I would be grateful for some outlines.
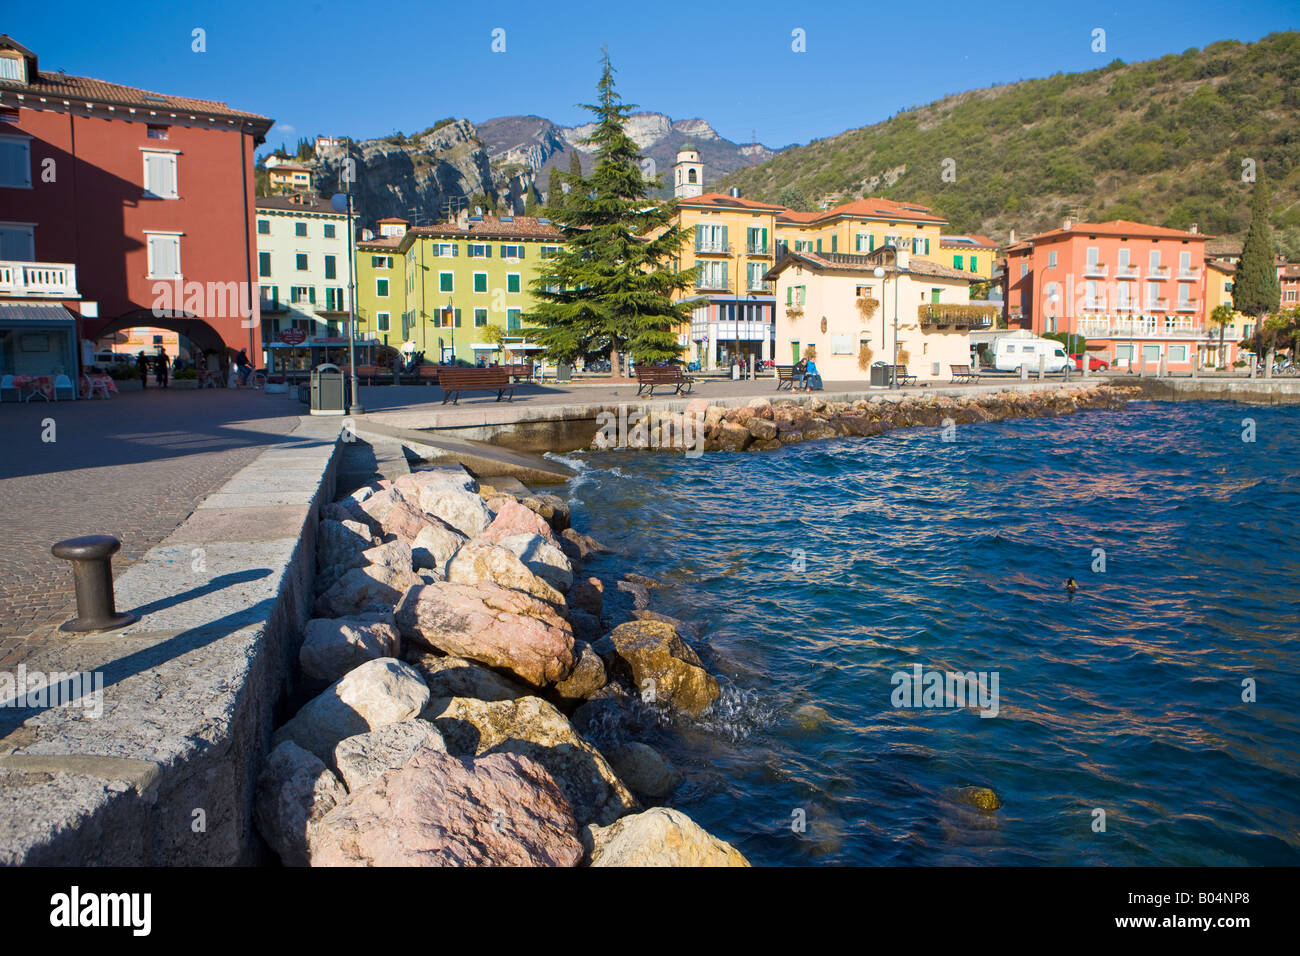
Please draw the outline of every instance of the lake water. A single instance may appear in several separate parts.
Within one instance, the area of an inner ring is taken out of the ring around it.
[[[679,723],[650,737],[686,775],[668,802],[738,847],[756,864],[1299,864],[1300,860],[1300,557],[1300,408],[1137,402],[1123,410],[959,426],[949,442],[938,429],[899,430],[875,438],[826,441],[764,453],[710,454],[698,459],[632,452],[569,455],[584,473],[570,485],[576,525],[622,552],[589,568],[603,577],[632,569],[667,582],[651,606],[699,626],[698,651],[725,687],[716,713],[699,724]],[[927,672],[983,672],[998,679],[997,716],[981,717],[978,708],[894,707],[895,675],[919,665]],[[992,787],[1004,805],[990,813],[969,806],[962,789]],[[1245,679],[1254,681],[1256,701],[1243,701]],[[1062,586],[1069,576],[1080,586],[1071,600]]]

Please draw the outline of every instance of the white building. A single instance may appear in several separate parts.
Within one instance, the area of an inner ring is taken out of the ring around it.
[[[302,330],[309,339],[340,338],[347,334],[349,266],[347,215],[334,211],[330,203],[313,197],[296,195],[256,198],[256,231],[264,342],[277,342],[281,333],[290,327]]]

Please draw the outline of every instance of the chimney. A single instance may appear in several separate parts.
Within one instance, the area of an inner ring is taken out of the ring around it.
[[[905,247],[898,247],[896,253],[896,264],[899,270],[905,271],[909,269],[910,261],[910,249]]]
[[[1063,222],[1062,230],[1068,231],[1072,229],[1073,224],[1073,220],[1069,218],[1065,218]]]
[[[1198,233],[1199,229],[1199,224],[1195,222],[1191,224],[1189,231],[1193,234]]]
[[[737,187],[730,187],[729,193],[732,198],[740,198],[740,192]]]
[[[1009,232],[1008,244],[1010,245],[1016,243],[1016,233],[1013,227]]]
[[[468,227],[468,221],[469,213],[468,208],[463,207],[456,213],[456,226],[463,229]]]

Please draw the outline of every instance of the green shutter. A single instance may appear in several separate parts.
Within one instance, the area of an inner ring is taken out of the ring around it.
[[[729,262],[725,261],[721,263],[722,267],[721,273],[722,279],[722,285],[724,289],[729,287],[728,272],[729,274]]]
[[[875,246],[874,241],[874,233],[869,234],[868,251],[874,251]]]
[[[831,252],[837,252],[838,238],[837,234],[833,234],[831,238]]]
[[[768,248],[768,229],[764,227],[761,231],[762,248],[765,252]]]
[[[971,256],[970,261],[970,272],[978,272],[977,256]]]
[[[930,253],[930,240],[927,236],[924,241],[924,250],[927,255]]]
[[[963,269],[963,257],[960,255],[954,255],[954,268],[958,270]]]
[[[793,286],[787,286],[787,292],[786,305],[789,306],[793,304]]]
[[[455,308],[453,312],[453,325],[457,328],[461,326],[461,308]]]
[[[699,253],[702,247],[703,237],[703,225],[696,225],[695,251]]]
[[[819,254],[822,250],[822,239],[819,237],[816,241],[816,250]]]
[[[728,251],[728,227],[723,224],[721,236],[722,251]]]

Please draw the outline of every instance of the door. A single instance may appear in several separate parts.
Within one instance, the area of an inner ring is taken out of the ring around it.
[[[800,360],[800,342],[792,342],[792,347],[793,363],[797,365]]]

